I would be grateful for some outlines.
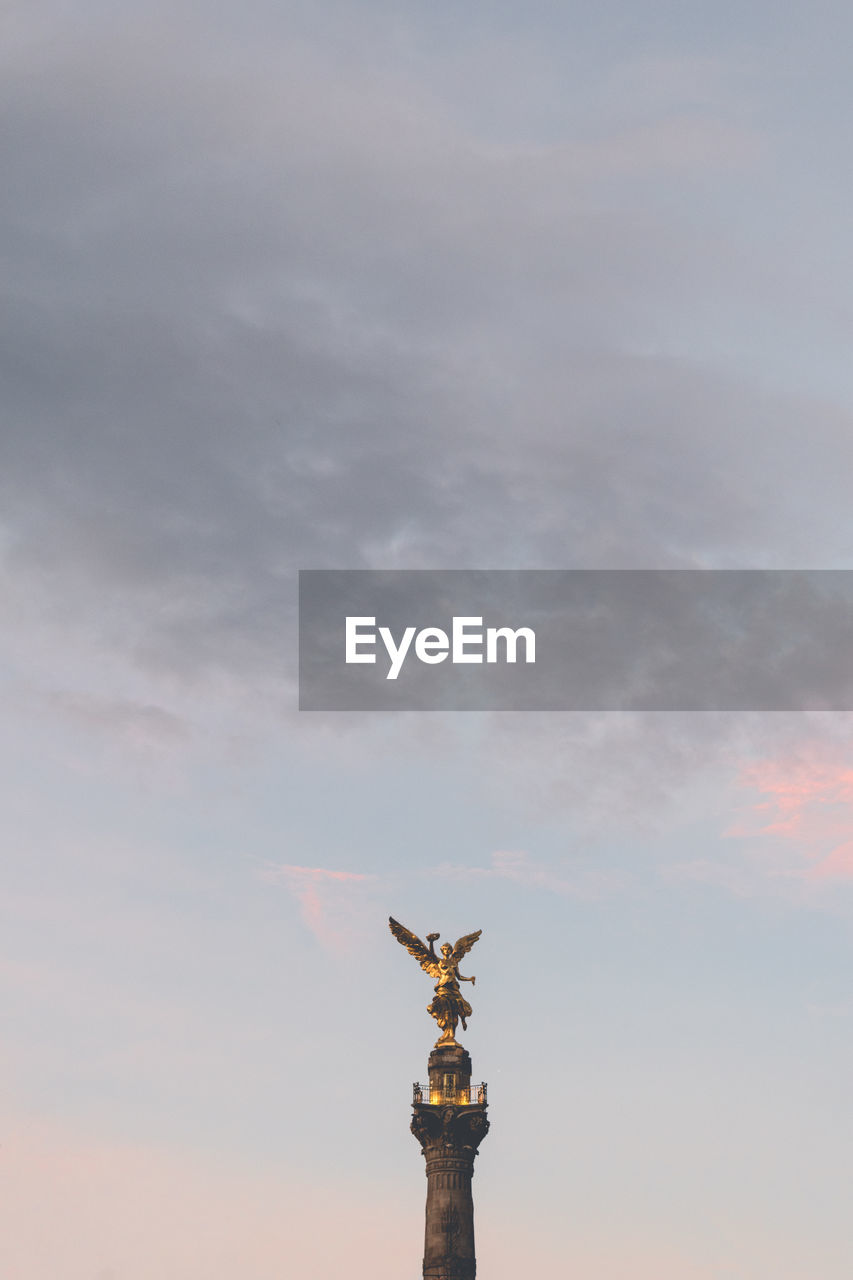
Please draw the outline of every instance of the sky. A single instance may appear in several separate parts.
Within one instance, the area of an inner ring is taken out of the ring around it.
[[[390,1280],[420,1274],[425,1183],[408,1104],[434,1039],[430,982],[388,933],[387,916],[448,940],[483,929],[467,968],[478,977],[465,1044],[489,1090],[491,1123],[474,1178],[479,1269],[486,1280],[550,1273],[609,1280],[848,1280],[853,1134],[853,757],[850,715],[822,713],[299,713],[295,681],[298,568],[847,569],[853,552],[849,481],[853,459],[850,10],[841,4],[448,2],[269,3],[9,2],[3,7],[0,362],[0,752],[5,814],[0,891],[0,1272],[11,1280],[328,1280]]]

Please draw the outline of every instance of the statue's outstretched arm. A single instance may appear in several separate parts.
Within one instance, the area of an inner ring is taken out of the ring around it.
[[[477,979],[473,976],[469,978],[462,975],[457,969],[456,975],[458,980],[464,982],[470,982],[474,985]]]

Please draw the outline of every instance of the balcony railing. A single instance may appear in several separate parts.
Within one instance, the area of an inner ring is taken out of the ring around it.
[[[487,1087],[486,1082],[461,1088],[457,1087],[451,1089],[433,1085],[425,1085],[415,1082],[413,1086],[413,1104],[444,1105],[487,1105]]]

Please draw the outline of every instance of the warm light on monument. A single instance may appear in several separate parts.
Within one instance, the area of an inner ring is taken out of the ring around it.
[[[391,931],[436,982],[433,1000],[427,1009],[442,1031],[428,1059],[428,1086],[413,1085],[413,1115],[410,1129],[419,1142],[426,1162],[427,1188],[423,1280],[474,1280],[476,1269],[471,1182],[478,1147],[489,1128],[486,1084],[471,1086],[471,1057],[454,1036],[459,1021],[465,1030],[473,1009],[461,993],[459,982],[476,982],[459,974],[459,963],[481,935],[481,929],[459,939],[454,947],[443,943],[439,957],[433,947],[440,934],[427,934],[428,947],[414,934],[389,917]]]

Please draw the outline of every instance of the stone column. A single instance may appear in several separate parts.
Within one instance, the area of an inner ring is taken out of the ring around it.
[[[461,1045],[453,1044],[434,1048],[429,1058],[429,1087],[422,1090],[416,1087],[411,1130],[420,1143],[426,1162],[427,1190],[423,1280],[474,1280],[476,1269],[471,1181],[478,1145],[489,1129],[485,1086],[480,1086],[471,1101],[471,1060]]]

